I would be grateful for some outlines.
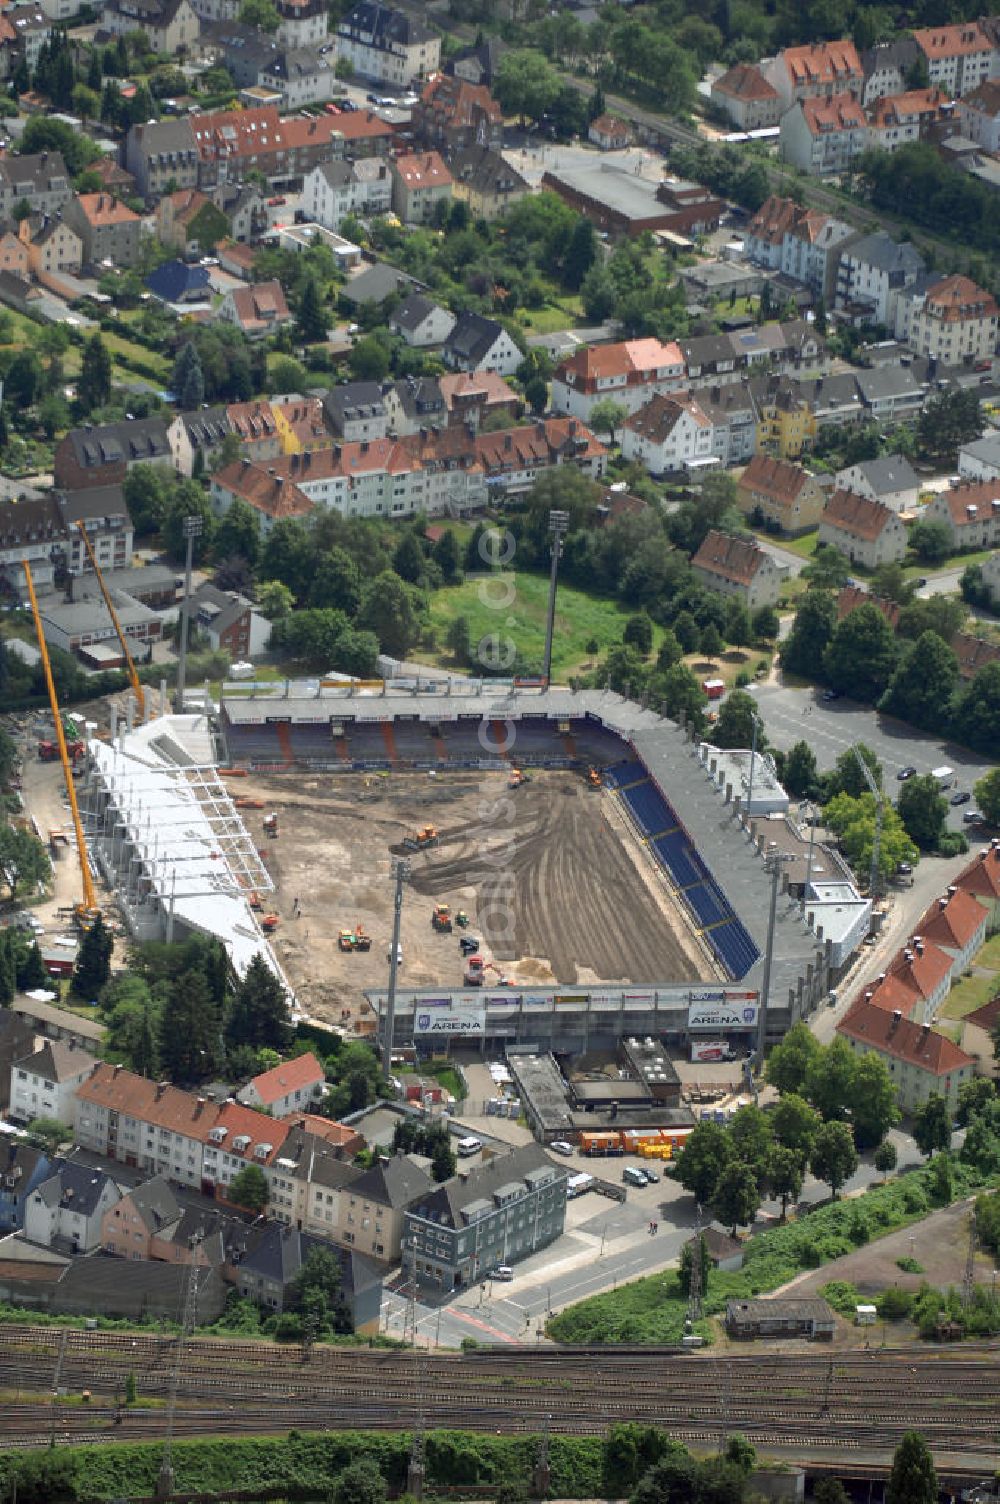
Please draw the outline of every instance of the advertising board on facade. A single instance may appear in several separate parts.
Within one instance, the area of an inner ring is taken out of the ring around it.
[[[457,1035],[485,1035],[485,1006],[452,1008],[449,999],[421,1000],[414,1013],[413,1034]]]
[[[758,999],[756,993],[716,991],[703,990],[692,994],[688,1011],[688,1030],[717,1031],[729,1029],[749,1030],[756,1027],[758,1016]]]

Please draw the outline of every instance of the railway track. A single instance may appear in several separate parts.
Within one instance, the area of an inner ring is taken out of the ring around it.
[[[764,1450],[842,1456],[890,1455],[906,1429],[920,1428],[936,1452],[990,1466],[1000,1447],[995,1417],[1000,1415],[1000,1347],[881,1349],[860,1353],[811,1352],[728,1354],[723,1362],[673,1349],[617,1347],[574,1350],[516,1348],[446,1356],[365,1349],[315,1348],[307,1361],[301,1350],[256,1343],[193,1340],[184,1346],[175,1433],[185,1436],[277,1432],[287,1429],[404,1429],[416,1425],[532,1434],[548,1426],[563,1434],[595,1434],[622,1420],[649,1423],[690,1444],[715,1445],[724,1434],[739,1431]],[[53,1402],[51,1390],[62,1333],[58,1328],[0,1327],[0,1445],[16,1447],[44,1446],[52,1434],[63,1443],[101,1443],[162,1437],[177,1338],[71,1330],[61,1361],[60,1388],[75,1399],[88,1390],[88,1404]],[[117,1403],[130,1373],[153,1408],[123,1410]]]

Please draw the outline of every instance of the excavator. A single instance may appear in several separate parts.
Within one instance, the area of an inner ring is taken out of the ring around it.
[[[437,845],[440,838],[435,827],[427,826],[414,834],[404,838],[403,845],[406,850],[425,850]]]
[[[432,918],[432,928],[439,933],[451,933],[453,928],[449,905],[439,904],[434,907]]]
[[[84,931],[89,930],[100,916],[90,868],[62,715],[58,702],[49,655],[40,615],[30,566],[27,560],[22,560],[23,567],[56,734],[56,740],[73,821],[82,880],[82,901],[74,907],[74,918],[79,928]]]
[[[122,628],[109,591],[103,577],[83,521],[79,519],[76,524],[79,530],[126,661],[128,675],[136,703],[138,720],[140,724],[145,721],[145,693],[129,648],[127,638]]]

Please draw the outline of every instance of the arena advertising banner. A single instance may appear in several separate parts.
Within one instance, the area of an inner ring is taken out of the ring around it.
[[[475,1035],[485,1035],[485,1006],[452,1007],[450,998],[436,999],[421,999],[414,1012],[414,1034]]]
[[[754,992],[739,992],[722,989],[704,989],[689,993],[688,1030],[704,1030],[714,1032],[727,1029],[747,1030],[756,1027],[758,1016],[758,994]]]

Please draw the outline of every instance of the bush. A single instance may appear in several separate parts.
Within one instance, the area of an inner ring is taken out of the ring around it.
[[[844,1316],[853,1316],[857,1305],[862,1302],[857,1288],[852,1284],[845,1281],[832,1281],[821,1287],[818,1292],[838,1313]]]
[[[921,1274],[924,1272],[923,1267],[916,1259],[910,1256],[904,1256],[896,1260],[896,1264],[899,1269],[904,1272],[916,1274]]]
[[[968,840],[961,831],[946,831],[938,840],[936,849],[938,854],[943,857],[951,857],[966,853],[969,849]]]
[[[910,1315],[914,1304],[915,1296],[912,1292],[893,1286],[883,1291],[876,1300],[876,1304],[879,1315],[885,1320],[894,1321],[903,1319]]]

